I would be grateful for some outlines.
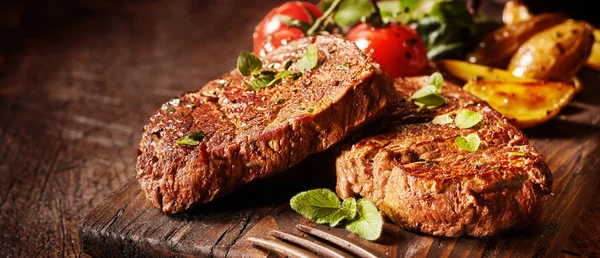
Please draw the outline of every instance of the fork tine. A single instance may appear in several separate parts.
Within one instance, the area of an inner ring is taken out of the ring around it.
[[[275,251],[287,256],[293,257],[304,258],[317,258],[319,257],[307,251],[286,243],[279,241],[265,239],[252,237],[249,237],[248,240],[254,244],[266,248],[266,249]]]
[[[383,254],[375,253],[376,251],[370,249],[359,245],[359,244],[355,243],[341,237],[336,236],[318,229],[299,224],[298,223],[297,229],[303,232],[326,240],[337,245],[338,245],[362,258],[370,258],[385,257]]]
[[[290,234],[275,230],[271,230],[271,234],[278,238],[297,244],[316,253],[320,257],[343,258],[352,258],[352,257],[337,250],[329,248],[325,246],[315,242]]]

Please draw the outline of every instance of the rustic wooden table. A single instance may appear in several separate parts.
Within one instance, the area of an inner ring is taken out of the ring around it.
[[[43,3],[15,4],[0,12],[4,19],[0,27],[0,113],[0,257],[61,256],[82,256],[77,230],[78,220],[134,175],[135,158],[142,127],[150,116],[163,102],[180,93],[201,87],[208,80],[217,77],[231,69],[240,50],[251,50],[251,34],[255,25],[266,12],[282,0],[245,1],[225,0],[182,1],[129,1],[124,5],[111,1],[88,0],[81,3]],[[600,188],[586,208],[578,219],[578,225],[563,248],[562,256],[600,256]]]

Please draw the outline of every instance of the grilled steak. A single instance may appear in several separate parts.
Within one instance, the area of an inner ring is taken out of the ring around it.
[[[418,107],[410,101],[410,96],[420,88],[427,85],[427,77],[395,80],[395,86],[402,99],[396,111],[387,118],[387,122],[366,128],[362,132],[362,138],[346,144],[336,161],[338,195],[343,198],[360,195],[374,202],[383,213],[397,224],[407,229],[442,236],[485,236],[523,226],[536,217],[541,207],[542,197],[550,192],[552,176],[539,154],[529,145],[525,135],[484,102],[465,92],[458,86],[446,82],[441,93],[448,100],[445,106],[427,111],[418,111]],[[433,117],[443,114],[455,114],[460,108],[480,113],[483,117],[480,123],[470,129],[460,129],[453,123],[440,125],[431,123]],[[454,143],[457,136],[464,136],[476,132],[482,141],[478,150],[472,153],[461,149]]]
[[[200,90],[182,95],[177,99],[167,103],[150,118],[150,123],[145,126],[138,152],[137,169],[137,178],[142,188],[152,203],[167,213],[181,212],[194,205],[208,202],[231,191],[236,187],[258,178],[266,177],[287,169],[310,155],[324,150],[341,140],[351,131],[360,127],[382,114],[388,112],[391,104],[390,96],[394,96],[393,83],[380,67],[351,43],[335,37],[317,36],[296,41],[271,53],[263,60],[265,69],[282,70],[287,61],[295,61],[305,55],[308,44],[314,44],[318,48],[319,64],[317,68],[305,72],[297,79],[284,79],[274,86],[255,91],[249,90],[243,81],[251,78],[244,78],[237,69],[219,79],[210,82]],[[200,131],[206,135],[197,146],[180,146],[175,142],[189,133]],[[297,71],[295,63],[289,71]]]

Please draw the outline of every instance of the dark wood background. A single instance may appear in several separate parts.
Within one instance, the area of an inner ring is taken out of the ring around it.
[[[77,233],[77,221],[134,175],[133,169],[142,127],[150,116],[163,102],[182,92],[201,87],[204,83],[230,70],[240,50],[251,50],[251,34],[255,25],[268,10],[283,1],[272,0],[252,1],[218,0],[186,1],[78,1],[29,1],[0,4],[0,257],[65,256],[83,256]],[[600,189],[596,193],[582,214],[576,227],[563,249],[563,255],[600,256]],[[590,98],[595,96],[578,96],[578,98]]]

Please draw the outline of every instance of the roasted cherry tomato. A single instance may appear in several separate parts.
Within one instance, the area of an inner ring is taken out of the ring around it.
[[[285,16],[307,24],[312,24],[315,19],[323,15],[323,13],[313,4],[306,2],[295,1],[293,2],[287,2],[280,6],[270,11],[260,23],[256,27],[253,36],[254,44],[254,48],[253,52],[259,56],[263,56],[280,46],[284,45],[293,40],[304,37],[303,31],[297,27],[291,27],[282,22],[281,16]]]
[[[424,44],[416,31],[408,27],[393,23],[388,24],[384,27],[373,27],[363,23],[351,29],[346,36],[347,40],[352,41],[362,50],[371,55],[376,62],[379,63],[384,71],[393,78],[404,76],[408,76],[421,75],[426,73],[428,62],[426,49]]]

